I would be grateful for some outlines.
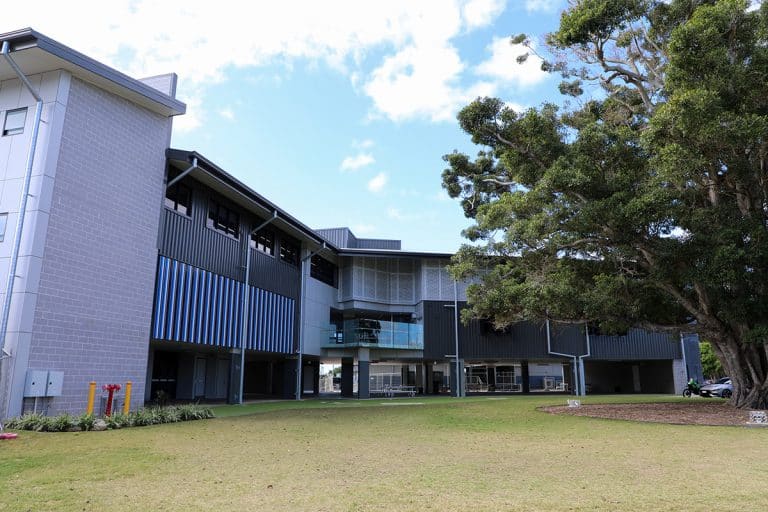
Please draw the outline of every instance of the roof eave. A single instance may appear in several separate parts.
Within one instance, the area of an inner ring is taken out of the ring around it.
[[[62,69],[73,67],[70,71],[75,71],[76,76],[81,74],[83,78],[101,85],[105,83],[112,84],[123,91],[123,96],[165,116],[174,116],[186,113],[186,105],[182,102],[165,94],[138,80],[122,73],[64,45],[30,28],[0,34],[0,41],[8,41],[11,52],[22,52],[30,49],[37,48],[62,61]]]

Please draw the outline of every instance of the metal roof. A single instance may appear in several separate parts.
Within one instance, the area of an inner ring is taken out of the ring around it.
[[[157,113],[167,116],[172,116],[186,113],[186,104],[165,94],[142,82],[101,63],[70,48],[30,28],[26,28],[16,31],[0,34],[0,42],[7,41],[13,58],[26,75],[35,74],[62,69],[69,71],[76,77],[89,82]],[[0,63],[0,80],[14,79],[16,75],[3,59]]]
[[[226,196],[236,196],[232,198],[242,206],[250,210],[255,206],[269,214],[277,212],[279,221],[299,234],[312,240],[319,245],[324,244],[333,249],[338,249],[313,230],[246,185],[205,157],[197,152],[170,148],[166,152],[166,157],[176,167],[185,171],[196,157],[198,162],[198,169],[189,173],[192,177],[216,190]]]

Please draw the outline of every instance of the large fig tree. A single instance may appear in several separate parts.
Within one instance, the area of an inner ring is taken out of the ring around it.
[[[469,289],[469,314],[494,319],[499,326],[527,318],[599,323],[602,330],[616,332],[632,326],[671,330],[699,330],[710,342],[734,383],[733,403],[740,407],[768,408],[768,7],[741,0],[573,0],[561,16],[559,28],[537,47],[524,36],[513,37],[510,44],[523,44],[543,58],[543,67],[564,77],[559,90],[569,97],[564,108],[549,104],[520,113],[507,108],[501,99],[480,98],[462,110],[458,117],[461,126],[482,149],[474,159],[457,152],[447,155],[443,183],[450,196],[460,199],[466,215],[475,222],[463,233],[471,242],[456,255],[452,269],[456,277],[475,277],[479,283]]]

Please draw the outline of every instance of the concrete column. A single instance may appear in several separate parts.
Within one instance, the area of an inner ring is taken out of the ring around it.
[[[341,370],[341,397],[353,397],[354,362],[353,358],[342,358]]]
[[[151,390],[152,384],[151,384],[153,368],[154,364],[154,348],[150,346],[148,354],[148,360],[146,374],[146,378],[144,398],[144,402],[147,403],[152,401]]]
[[[426,393],[426,389],[424,379],[424,366],[420,363],[415,364],[416,385],[419,393],[424,394]]]
[[[426,394],[436,394],[439,390],[434,389],[434,385],[433,381],[434,379],[434,373],[432,364],[428,364],[424,364],[425,369],[426,381],[426,385],[425,390]]]
[[[365,399],[370,398],[370,351],[366,348],[360,348],[358,351],[358,399]]]
[[[528,361],[522,361],[521,364],[522,391],[525,395],[526,394],[530,393],[530,381],[529,372]]]
[[[227,397],[227,402],[230,404],[239,404],[240,388],[241,360],[240,349],[231,349],[230,354],[229,389]]]
[[[298,383],[297,378],[298,371],[296,359],[286,359],[281,363],[282,385],[282,397],[286,399],[295,399],[297,386]]]
[[[369,386],[370,376],[370,365],[369,361],[364,361],[360,360],[358,363],[358,399],[365,399],[370,398]]]
[[[313,395],[317,396],[319,395],[320,387],[320,362],[318,361],[314,368],[314,391]]]
[[[458,397],[465,396],[464,385],[464,370],[464,361],[460,359],[459,362],[459,375],[456,374],[456,362],[452,361],[450,364],[450,372],[451,392],[451,396]]]

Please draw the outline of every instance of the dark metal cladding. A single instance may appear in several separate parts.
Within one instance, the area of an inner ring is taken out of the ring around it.
[[[598,335],[590,335],[591,359],[596,360],[630,360],[681,359],[681,347],[679,337],[666,333],[655,333],[637,329],[630,329],[626,335],[620,336]]]
[[[177,260],[214,273],[240,281],[244,279],[246,260],[245,248],[247,243],[247,233],[264,221],[231,203],[192,179],[186,178],[181,182],[192,189],[191,208],[191,216],[182,215],[167,208],[163,209],[158,246],[160,255]],[[271,256],[251,248],[251,267],[250,284],[257,287],[295,299],[299,299],[300,289],[300,272],[298,267],[282,261],[278,256]],[[240,220],[240,235],[237,239],[207,227],[208,201],[212,198],[239,214]],[[275,254],[279,254],[279,244],[284,240],[294,240],[276,228],[269,226],[276,234]]]
[[[488,359],[568,359],[561,356],[548,354],[545,325],[522,321],[503,331],[496,331],[487,321],[473,320],[467,326],[459,322],[459,356],[465,360]],[[678,359],[682,356],[679,339],[669,334],[648,332],[634,328],[624,336],[590,335],[591,360],[633,360]],[[455,352],[454,314],[452,302],[424,301],[424,307],[425,359],[442,359]],[[551,351],[579,356],[587,353],[585,330],[583,326],[551,323]],[[467,304],[459,302],[460,312]]]

